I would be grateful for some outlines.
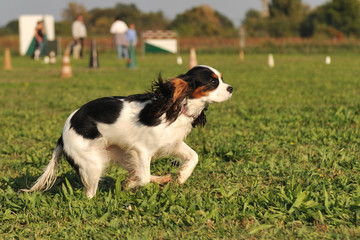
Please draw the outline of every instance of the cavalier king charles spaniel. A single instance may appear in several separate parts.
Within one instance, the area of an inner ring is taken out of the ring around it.
[[[171,175],[161,176],[155,176],[150,174],[150,165],[152,160],[161,156],[175,156],[181,163],[176,182],[182,184],[188,179],[198,162],[198,154],[183,141],[193,127],[206,125],[206,118],[204,113],[210,103],[222,102],[227,100],[231,97],[233,88],[222,81],[222,75],[215,69],[209,66],[201,65],[190,69],[187,73],[166,81],[159,75],[158,81],[152,86],[152,90],[148,93],[132,95],[125,97],[106,97],[90,101],[72,113],[65,122],[61,136],[58,141],[49,164],[32,188],[22,190],[29,192],[40,190],[48,190],[55,183],[57,165],[62,154],[66,157],[67,161],[76,169],[85,188],[86,194],[89,199],[96,194],[98,183],[104,170],[110,161],[114,162],[128,171],[129,175],[126,184],[128,188],[143,186],[151,182],[162,184],[171,181]]]

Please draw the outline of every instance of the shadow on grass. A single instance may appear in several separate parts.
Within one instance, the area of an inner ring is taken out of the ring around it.
[[[65,179],[67,179],[71,185],[73,191],[77,191],[79,189],[84,189],[84,187],[79,176],[76,172],[72,171],[67,171],[69,172],[62,173],[58,176],[53,187],[45,192],[48,194],[54,195],[58,193],[62,192],[62,186],[66,183]],[[13,191],[21,193],[21,189],[29,189],[35,182],[39,176],[32,176],[27,173],[24,175],[12,178],[13,177],[2,178],[0,181],[0,186],[5,189],[9,185]],[[111,191],[115,188],[115,184],[116,180],[111,177],[106,176],[101,178],[98,187],[98,191],[105,192]]]

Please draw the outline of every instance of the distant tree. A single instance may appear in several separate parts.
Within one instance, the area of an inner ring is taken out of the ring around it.
[[[144,29],[142,30],[151,29],[166,29],[169,23],[169,21],[165,18],[163,13],[160,11],[156,12],[152,12],[145,14],[143,14],[141,18],[141,22],[138,27],[139,30]]]
[[[70,27],[69,22],[61,21],[59,22],[55,22],[55,35],[58,36],[70,36],[72,35],[71,30],[71,25]]]
[[[347,35],[355,35],[360,36],[360,1],[348,0],[333,0],[330,5],[331,5],[331,10],[328,15],[329,16],[329,20],[328,24],[341,31]]]
[[[267,35],[267,18],[263,18],[260,12],[256,10],[252,9],[251,9],[246,12],[245,18],[242,24],[246,29],[246,34],[251,37],[263,37]]]
[[[121,17],[119,18],[128,24],[134,23],[139,33],[146,29],[166,29],[168,22],[164,17],[161,11],[154,13],[153,12],[147,13],[143,13],[133,4],[125,4],[119,3],[113,8],[101,9],[99,8],[93,9],[89,11],[90,19],[89,23],[90,23],[93,34],[109,35],[109,30],[112,24],[116,17]]]
[[[115,17],[118,16],[118,10],[114,8],[106,8],[104,9],[97,8],[93,9],[88,12],[90,17],[88,26],[92,34],[99,35],[110,35],[109,30],[111,26],[111,25],[114,21]]]
[[[18,20],[12,20],[3,27],[0,28],[0,36],[13,35],[18,34],[19,31],[18,26]]]
[[[92,32],[99,35],[109,35],[109,31],[111,27],[111,25],[114,21],[114,18],[110,16],[103,16],[96,18],[95,23],[91,25],[92,29]]]
[[[130,22],[138,23],[142,16],[143,15],[141,11],[137,8],[135,4],[128,4],[130,5],[120,3],[115,6],[115,8],[118,12],[117,16],[129,23]]]
[[[4,26],[2,27],[0,27],[0,36],[13,35],[18,34],[19,31],[18,26],[18,20],[13,20],[11,21]]]
[[[6,26],[6,28],[10,30],[12,33],[17,34],[19,31],[19,21],[17,20],[12,20],[14,21],[10,21]]]
[[[269,8],[270,16],[268,24],[268,31],[271,36],[279,37],[288,36],[295,36],[299,35],[300,24],[305,16],[305,11],[306,7],[302,4],[302,0],[271,0],[269,4]]]
[[[263,14],[257,11],[252,9],[247,12],[245,19],[242,23],[246,27],[248,36],[254,36],[259,37],[267,35],[274,37],[278,37],[299,36],[300,25],[303,20],[310,11],[310,7],[307,5],[302,3],[302,0],[271,0],[268,7],[269,11],[269,14]]]
[[[67,8],[63,10],[62,15],[64,21],[71,22],[75,20],[76,20],[77,16],[82,15],[85,23],[88,23],[90,18],[89,14],[84,6],[85,5],[74,3],[76,2],[69,2]]]
[[[161,11],[155,12],[143,13],[137,8],[135,4],[124,4],[120,3],[115,5],[114,8],[107,8],[103,9],[99,8],[95,8],[87,11],[83,5],[72,2],[71,1],[63,12],[64,23],[57,23],[56,35],[68,35],[71,33],[71,29],[66,26],[80,14],[84,16],[84,20],[89,34],[102,35],[110,35],[109,30],[116,16],[119,17],[128,24],[133,23],[136,25],[137,32],[140,33],[144,30],[153,29],[171,29],[178,30],[182,36],[215,36],[230,37],[237,36],[237,32],[232,23],[227,17],[212,9],[211,7],[204,5],[189,10],[177,16],[175,20],[170,23],[169,22]]]
[[[236,31],[231,21],[225,16],[214,10],[209,6],[205,5],[201,5],[201,6],[190,9],[181,14],[177,15],[175,19],[170,23],[169,28],[177,30],[181,36],[224,36],[222,37],[236,36]]]
[[[155,12],[145,13],[141,12],[134,4],[125,5],[127,4],[117,4],[115,7],[119,12],[118,16],[124,20],[127,24],[133,23],[135,24],[138,32],[142,32],[143,30],[150,29],[165,29],[168,24],[168,22],[161,11]]]
[[[112,20],[116,19],[114,18],[119,15],[119,11],[117,9],[113,8],[106,8],[104,9],[96,8],[89,11],[90,18],[89,20],[89,24],[94,25],[95,25],[97,21],[99,18],[103,18],[105,17],[110,19]]]
[[[314,35],[324,34],[330,36],[334,37],[338,37],[343,34],[348,35],[360,36],[360,1],[348,0],[331,0],[333,1],[324,4],[320,6],[308,15],[306,19],[302,22],[300,31],[302,37],[310,37]]]

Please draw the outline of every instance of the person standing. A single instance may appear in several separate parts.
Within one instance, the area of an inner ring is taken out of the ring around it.
[[[129,68],[136,68],[137,66],[136,56],[135,51],[135,47],[137,43],[137,34],[135,29],[135,25],[136,24],[132,23],[129,25],[129,29],[126,34],[127,39],[129,43],[129,58],[127,66]]]
[[[79,56],[81,57],[83,56],[84,40],[87,36],[87,33],[85,25],[83,21],[83,16],[81,15],[80,14],[77,18],[77,20],[73,22],[72,27],[72,34],[74,39],[74,43],[72,44],[71,49],[73,51],[75,46],[80,45],[80,49]]]
[[[34,59],[39,59],[43,51],[44,45],[45,32],[44,28],[43,21],[38,21],[35,30],[35,34],[36,44],[34,54]]]
[[[118,60],[119,58],[120,60],[123,56],[128,62],[129,57],[128,48],[129,44],[126,35],[128,28],[127,24],[123,21],[119,19],[121,18],[116,16],[115,21],[111,26],[110,31],[110,33],[114,34],[114,42],[117,49]]]
[[[127,38],[128,41],[131,46],[131,44],[135,47],[137,43],[137,34],[135,28],[135,24],[133,23],[132,22],[129,26],[129,28],[126,34]]]

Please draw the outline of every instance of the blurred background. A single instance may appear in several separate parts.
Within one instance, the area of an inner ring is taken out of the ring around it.
[[[360,0],[320,0],[314,1],[306,0],[273,0],[239,1],[185,1],[178,3],[160,0],[148,2],[140,0],[124,3],[118,3],[111,1],[87,1],[83,3],[62,1],[49,2],[41,1],[24,1],[24,6],[17,1],[7,3],[8,7],[2,8],[0,22],[0,50],[3,51],[5,47],[10,47],[14,54],[19,48],[19,26],[18,19],[21,14],[49,14],[55,16],[55,36],[62,39],[58,42],[63,50],[72,41],[71,30],[71,24],[79,14],[83,15],[88,34],[85,45],[90,46],[90,38],[96,38],[98,43],[98,51],[103,52],[113,50],[113,38],[109,31],[111,25],[117,15],[127,23],[135,23],[139,39],[142,32],[146,30],[172,30],[177,32],[179,37],[179,50],[183,52],[193,47],[198,51],[217,52],[233,52],[239,50],[239,32],[242,27],[245,35],[244,42],[247,53],[317,53],[347,51],[359,52],[360,41],[357,39],[360,35]],[[141,48],[140,41],[136,47]],[[14,4],[14,8],[9,6]]]

